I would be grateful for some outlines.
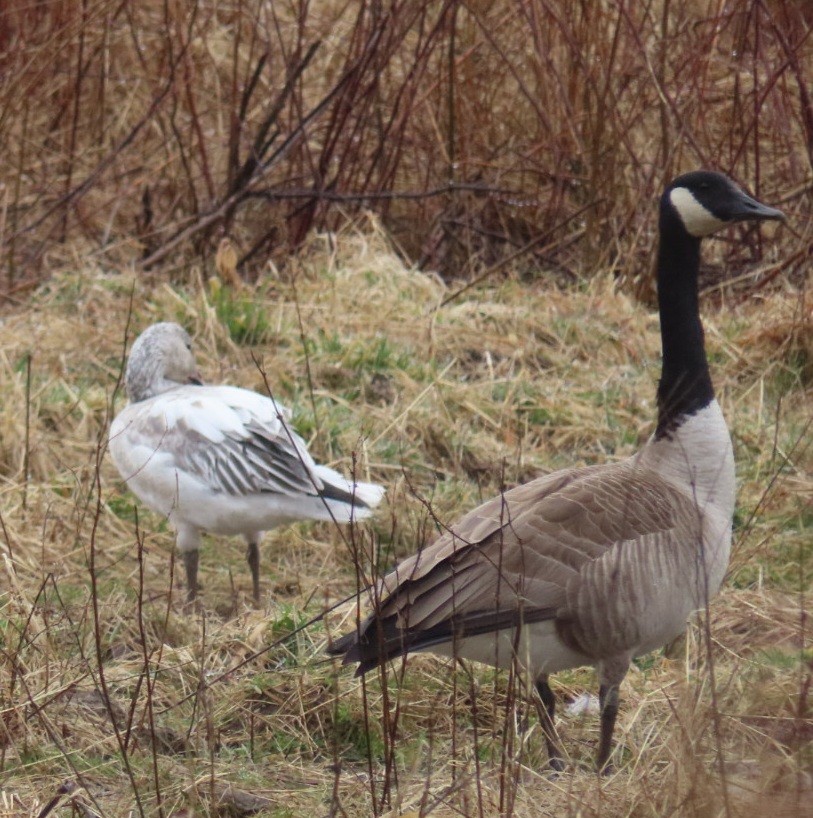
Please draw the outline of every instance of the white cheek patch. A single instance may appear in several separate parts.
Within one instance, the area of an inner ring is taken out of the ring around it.
[[[693,236],[698,238],[712,234],[725,226],[726,222],[716,217],[698,201],[688,189],[683,187],[676,187],[670,193],[670,201],[681,219],[688,233]]]

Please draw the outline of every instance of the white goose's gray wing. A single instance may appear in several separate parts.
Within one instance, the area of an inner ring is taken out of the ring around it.
[[[215,444],[181,419],[175,428],[172,435],[165,439],[165,444],[173,453],[178,468],[199,477],[215,491],[235,496],[261,493],[306,494],[317,495],[323,486],[313,471],[313,462],[309,455],[305,458],[302,447],[298,447],[283,430],[274,436],[266,429],[247,422],[238,435],[228,434]]]
[[[119,415],[111,428],[111,452],[125,479],[127,467],[134,470],[170,469],[198,480],[215,493],[237,496],[265,493],[318,495],[326,488],[316,471],[316,466],[303,441],[286,422],[287,410],[270,399],[253,392],[232,387],[188,386],[170,391],[149,400],[130,405]]]

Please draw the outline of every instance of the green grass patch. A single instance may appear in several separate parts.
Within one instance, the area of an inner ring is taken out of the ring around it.
[[[226,285],[212,288],[211,299],[218,319],[228,332],[230,338],[236,343],[243,346],[253,346],[270,341],[274,333],[268,317],[268,308],[262,299],[257,297],[256,293],[250,290],[236,291]]]

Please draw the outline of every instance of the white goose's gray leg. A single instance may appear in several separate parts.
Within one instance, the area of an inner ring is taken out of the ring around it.
[[[187,590],[187,603],[195,600],[198,589],[197,578],[199,557],[200,531],[191,527],[184,526],[178,528],[177,537],[177,545],[183,559],[186,576]]]
[[[247,547],[246,558],[250,569],[252,578],[253,594],[254,601],[256,605],[260,605],[260,592],[259,569],[260,561],[259,544],[262,536],[262,532],[254,532],[245,536]]]
[[[182,552],[186,576],[187,592],[187,602],[192,602],[196,599],[198,589],[197,578],[199,559],[199,551],[195,550],[193,551]]]
[[[554,724],[555,707],[556,703],[555,695],[548,683],[548,674],[541,674],[536,681],[536,688],[541,705],[537,707],[542,728],[545,737],[550,767],[556,771],[564,770],[564,764],[559,746]]]
[[[626,655],[621,657],[616,657],[602,662],[599,668],[600,685],[599,692],[600,714],[600,739],[597,760],[597,769],[600,774],[608,774],[613,770],[608,763],[612,750],[612,740],[619,704],[619,687],[628,670],[631,657]]]

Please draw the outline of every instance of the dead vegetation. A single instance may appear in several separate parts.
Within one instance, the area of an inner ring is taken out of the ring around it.
[[[373,676],[363,684],[324,660],[324,640],[348,624],[349,607],[284,638],[356,589],[357,571],[381,570],[435,534],[427,508],[447,522],[484,496],[548,468],[627,456],[651,430],[658,352],[657,317],[621,292],[611,276],[598,276],[581,289],[529,288],[518,274],[475,288],[440,310],[449,289],[437,279],[403,265],[373,221],[326,239],[316,235],[296,260],[295,284],[268,275],[255,287],[232,290],[208,272],[183,289],[92,269],[59,272],[0,324],[0,380],[4,384],[2,486],[3,563],[0,758],[3,815],[247,814],[606,815],[747,815],[764,803],[789,816],[809,815],[811,778],[809,589],[811,572],[811,380],[799,352],[811,338],[810,312],[793,286],[707,310],[706,325],[718,392],[734,433],[740,480],[737,540],[729,582],[710,610],[711,651],[705,647],[702,623],[670,655],[643,657],[624,684],[617,774],[602,782],[587,770],[551,779],[543,770],[544,744],[537,728],[516,732],[527,706],[519,681],[480,667],[461,668],[431,657],[413,657],[405,674],[396,665],[386,688]],[[389,484],[387,504],[371,525],[352,534],[322,524],[278,530],[265,543],[264,608],[253,611],[241,545],[209,538],[201,559],[205,614],[184,615],[180,579],[171,575],[173,536],[161,519],[134,505],[103,453],[124,340],[158,317],[182,321],[196,337],[201,368],[209,378],[262,389],[254,354],[319,458]],[[559,674],[556,690],[573,712],[560,720],[576,764],[590,765],[597,719],[577,707],[595,683],[589,670]],[[787,343],[753,343],[756,325],[764,336],[785,332]]]
[[[813,526],[813,322],[809,297],[813,112],[809,91],[813,21],[805,0],[655,2],[526,0],[360,3],[57,0],[33,5],[12,0],[0,6],[0,596],[0,816],[246,815],[431,816],[809,816],[813,799],[810,602]],[[657,317],[648,307],[657,190],[677,171],[703,165],[723,169],[789,216],[790,228],[738,231],[710,244],[704,271],[705,328],[717,391],[734,437],[739,487],[734,554],[725,590],[679,645],[638,661],[623,689],[616,774],[600,781],[589,771],[598,728],[585,695],[596,686],[589,670],[559,674],[555,689],[568,705],[560,720],[576,770],[552,779],[537,726],[518,730],[529,707],[519,679],[422,655],[362,684],[324,659],[325,641],[352,620],[348,604],[313,622],[371,577],[434,536],[437,526],[505,487],[554,468],[626,457],[651,432],[659,357]],[[240,543],[212,537],[200,557],[205,612],[183,614],[171,531],[125,492],[103,450],[128,340],[156,320],[177,320],[192,332],[206,378],[264,390],[264,375],[320,461],[388,485],[387,500],[371,525],[349,532],[318,523],[275,531],[264,544],[264,607],[254,611]]]
[[[516,256],[566,281],[610,267],[646,286],[654,196],[678,171],[703,166],[730,172],[765,201],[781,203],[798,226],[809,220],[813,119],[810,91],[811,17],[806,0],[656,2],[527,0],[337,3],[182,0],[170,3],[105,0],[53,0],[35,5],[9,0],[0,11],[0,244],[5,267],[0,294],[20,295],[78,252],[104,266],[130,265],[183,279],[201,258],[208,264],[224,236],[234,244],[240,276],[255,281],[271,258],[280,269],[311,232],[337,229],[349,217],[372,209],[409,259],[449,277],[466,279]],[[783,237],[781,251],[750,275],[757,283],[799,270],[809,258],[809,229],[802,243]],[[729,266],[762,259],[763,247],[755,234],[726,250]]]

